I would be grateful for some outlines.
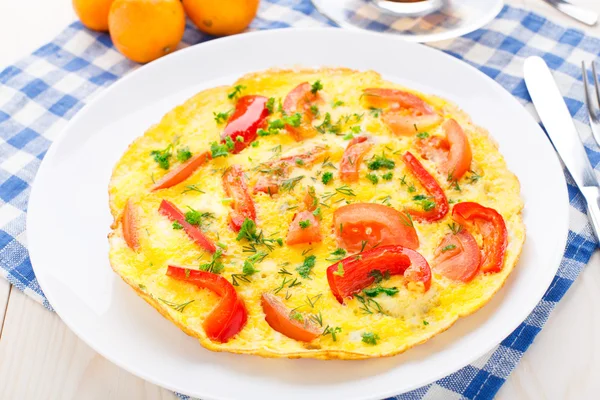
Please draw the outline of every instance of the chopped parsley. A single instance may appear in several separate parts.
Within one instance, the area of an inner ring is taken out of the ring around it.
[[[220,125],[228,121],[232,110],[229,110],[225,112],[213,112],[214,118],[217,124]]]
[[[170,165],[170,159],[172,155],[171,153],[172,145],[168,145],[165,149],[161,150],[154,150],[149,154],[153,157],[154,161],[158,163],[159,167],[166,170],[169,169]]]
[[[309,276],[316,263],[316,257],[315,255],[311,255],[306,257],[305,257],[304,261],[302,265],[296,268],[296,270],[301,277],[305,279],[309,278]]]
[[[284,116],[283,118],[286,124],[287,124],[293,127],[299,127],[301,124],[302,120],[302,116],[300,113],[296,113],[291,116]]]
[[[322,214],[321,207],[317,207],[313,212],[313,214],[316,218],[321,219],[322,219]]]
[[[189,209],[190,210],[185,213],[185,221],[191,225],[197,226],[201,227],[204,219],[213,217],[213,214],[209,212],[200,212],[191,208],[192,207],[188,207]]]
[[[343,139],[346,140],[350,140],[354,138],[353,132],[352,134],[351,132],[343,136]]]
[[[378,176],[372,173],[370,173],[366,175],[366,178],[374,185],[376,185],[379,181],[379,180]]]
[[[324,134],[328,132],[334,134],[339,134],[341,131],[341,127],[339,123],[340,122],[333,124],[332,122],[330,113],[326,112],[323,122],[319,125],[315,127],[319,132]]]
[[[362,342],[373,345],[376,345],[378,340],[380,340],[380,338],[378,334],[370,332],[366,332],[361,335],[362,337]]]
[[[383,111],[384,110],[380,108],[370,107],[369,110],[372,116],[376,118],[380,116]]]
[[[256,225],[254,221],[248,218],[246,218],[242,224],[242,225],[235,240],[239,241],[245,238],[249,241],[253,241],[258,237],[257,232]]]
[[[211,143],[211,154],[212,158],[223,157],[228,156],[230,152],[234,149],[235,145],[233,141],[230,137],[226,137],[225,142],[220,144],[216,142]]]
[[[311,113],[316,117],[318,117],[320,113],[319,109],[317,105],[312,105],[310,108]]]
[[[417,138],[422,139],[428,138],[430,136],[428,132],[420,132],[416,134]]]
[[[425,320],[423,320],[423,325],[427,326],[428,324],[429,326],[429,322]]]
[[[392,172],[388,172],[388,173],[382,175],[382,177],[383,179],[388,181],[392,180],[393,176],[393,173]]]
[[[246,86],[242,85],[236,85],[235,87],[234,85],[234,89],[230,94],[229,92],[228,97],[230,100],[237,99],[240,95],[243,90],[246,89]]]
[[[200,270],[217,274],[219,274],[224,270],[224,265],[221,260],[223,252],[221,249],[217,249],[215,253],[212,254],[211,262],[200,265]]]
[[[448,245],[444,247],[443,247],[441,251],[444,252],[452,250],[456,248],[456,246],[457,245],[452,244]]]
[[[454,223],[448,224],[448,226],[453,234],[457,234],[461,231],[462,227],[462,226],[453,222]]]
[[[395,167],[395,163],[393,160],[386,158],[384,154],[380,155],[377,155],[372,158],[368,163],[367,165],[370,170],[388,169],[392,169]]]
[[[267,102],[266,105],[266,107],[269,112],[269,114],[273,114],[274,111],[275,99],[274,97],[270,97]]]
[[[343,106],[345,103],[344,102],[340,100],[337,100],[332,103],[332,108],[336,108],[340,106]]]
[[[343,277],[345,272],[343,266],[343,265],[340,261],[337,266],[337,270],[333,272],[333,275],[337,275],[338,276]]]
[[[384,280],[388,280],[390,277],[390,272],[386,270],[383,274],[380,270],[375,269],[371,271],[370,271],[368,275],[369,276],[373,277],[375,279],[374,283],[379,283]]]
[[[345,249],[341,248],[337,248],[336,250],[331,253],[331,255],[332,257],[327,259],[327,261],[338,261],[342,259],[346,256],[347,253]]]
[[[316,80],[311,86],[311,92],[314,94],[316,94],[318,91],[323,89],[323,86],[320,80]]]
[[[321,178],[322,183],[326,185],[333,180],[333,173],[328,171],[328,172],[323,173],[322,177]]]
[[[183,229],[183,225],[181,225],[178,221],[174,221],[172,225],[173,229],[178,230],[179,230]]]
[[[389,296],[393,296],[398,293],[399,290],[395,287],[385,288],[387,287],[376,286],[376,287],[365,289],[362,291],[369,297],[376,297],[380,294],[385,294]]]
[[[305,220],[299,221],[299,225],[301,229],[307,229],[311,224],[310,220],[306,219],[308,220]]]
[[[190,151],[188,147],[186,147],[178,149],[177,154],[177,160],[181,162],[184,162],[188,160],[192,157],[192,153]]]
[[[290,319],[295,320],[299,322],[304,323],[304,318],[302,314],[297,311],[292,311],[290,314]]]
[[[435,208],[436,204],[432,199],[433,198],[423,195],[415,195],[414,197],[413,195],[413,200],[419,204],[423,209],[425,211],[429,211]]]
[[[261,262],[267,255],[267,253],[261,251],[247,258],[244,262],[243,268],[242,271],[244,275],[249,276],[254,274],[255,273],[260,272],[255,268],[255,264]]]

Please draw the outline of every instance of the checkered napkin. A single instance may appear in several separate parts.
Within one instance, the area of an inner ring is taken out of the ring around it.
[[[27,203],[33,178],[49,146],[68,121],[97,93],[137,66],[116,52],[108,35],[88,31],[77,22],[65,29],[55,40],[0,73],[0,274],[8,279],[13,285],[51,309],[35,278],[28,255],[25,227]],[[522,75],[523,60],[530,55],[542,56],[552,69],[579,131],[585,139],[586,149],[593,166],[598,168],[600,152],[592,141],[583,103],[581,76],[578,64],[581,60],[591,61],[600,55],[600,40],[584,35],[581,31],[561,27],[538,15],[517,8],[505,7],[497,18],[483,29],[457,39],[435,43],[434,46],[476,67],[498,82],[535,115]],[[456,398],[487,399],[494,396],[541,329],[552,311],[588,261],[596,245],[585,211],[584,200],[567,173],[570,203],[570,227],[567,246],[560,268],[545,296],[528,318],[496,348],[472,364],[435,383],[399,396],[398,399],[452,399]],[[268,29],[295,26],[323,26],[330,23],[314,9],[309,0],[263,0],[257,17],[252,24],[252,29]],[[188,25],[184,39],[185,46],[212,39]],[[372,26],[383,27],[379,21],[373,21]]]

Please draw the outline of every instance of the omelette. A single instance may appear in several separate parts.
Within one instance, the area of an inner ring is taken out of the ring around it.
[[[111,268],[147,302],[208,350],[274,357],[333,359],[360,359],[396,355],[448,329],[458,319],[479,310],[500,289],[518,261],[525,237],[519,181],[509,170],[493,139],[454,103],[385,80],[376,72],[337,68],[273,70],[250,73],[230,85],[204,90],[173,109],[132,143],[115,166],[109,186],[110,208],[114,221],[109,238]]]

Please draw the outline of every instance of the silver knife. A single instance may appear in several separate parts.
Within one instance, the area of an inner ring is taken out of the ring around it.
[[[554,7],[558,10],[574,19],[583,23],[590,26],[594,26],[598,21],[599,16],[596,12],[589,10],[577,5],[572,4],[565,0],[543,0],[547,3]]]
[[[540,118],[555,148],[586,200],[588,213],[590,219],[597,238],[600,239],[600,190],[595,173],[591,165],[567,107],[548,67],[542,58],[535,56],[527,59],[524,65],[524,75],[527,88]]]

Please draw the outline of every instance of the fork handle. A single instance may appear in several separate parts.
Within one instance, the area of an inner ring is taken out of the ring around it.
[[[600,196],[600,188],[596,187],[584,187],[580,188],[583,195],[586,200],[587,204],[587,209],[589,218],[597,240],[600,240],[600,208],[599,204]]]
[[[575,5],[568,2],[564,0],[545,0],[546,2],[565,14],[578,21],[590,26],[594,26],[598,21],[599,15],[595,12]]]

